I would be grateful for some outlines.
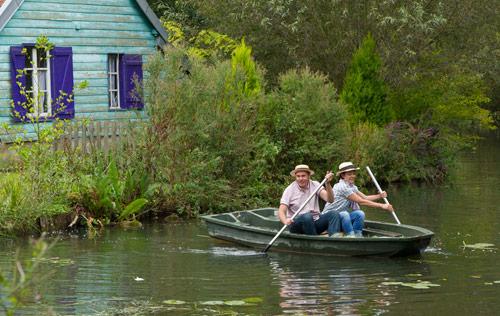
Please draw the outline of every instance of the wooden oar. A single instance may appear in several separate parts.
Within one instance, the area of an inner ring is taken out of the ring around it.
[[[324,184],[327,180],[326,176],[323,181],[320,184],[314,191],[293,215],[290,220],[293,220],[302,210],[315,194],[322,188]],[[266,253],[275,241],[281,234],[286,228],[288,225],[285,224],[281,229],[268,244],[263,250],[264,251],[261,252]]]
[[[379,193],[383,193],[382,192],[381,188],[372,172],[369,167],[370,166],[366,166],[366,168],[371,178],[375,185],[378,190]],[[398,224],[402,224],[401,223],[398,218],[395,212],[396,211],[391,211],[392,214]],[[389,202],[387,198],[384,198],[385,203],[388,204],[389,204]]]

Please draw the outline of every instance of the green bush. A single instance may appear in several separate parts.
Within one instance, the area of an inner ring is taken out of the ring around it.
[[[349,112],[351,115],[351,121],[355,123],[362,122],[370,122],[382,126],[391,121],[392,115],[389,105],[386,100],[387,92],[387,88],[380,74],[381,66],[381,61],[379,56],[375,50],[375,42],[369,33],[364,39],[360,47],[355,53],[344,80],[344,85],[339,98],[348,105]]]
[[[252,89],[251,97],[246,95],[250,86],[244,83],[248,78],[246,69],[237,65],[219,61],[211,65],[206,65],[203,60],[193,57],[189,60],[189,75],[179,71],[186,59],[184,51],[175,49],[168,49],[163,56],[159,54],[152,59],[147,67],[150,77],[146,92],[150,122],[147,133],[143,133],[144,143],[150,144],[145,150],[153,171],[154,182],[163,184],[155,186],[159,196],[156,207],[165,210],[176,211],[192,216],[204,211],[227,209],[229,200],[231,205],[240,205],[245,202],[239,197],[238,189],[245,185],[252,170],[248,169],[248,163],[256,154],[257,135],[255,126],[257,109],[259,105],[259,90]],[[258,68],[252,74],[252,87],[256,87],[255,82],[259,80]],[[228,86],[245,89],[240,93],[235,93],[235,88],[228,89]]]
[[[336,91],[332,84],[328,82],[326,76],[312,72],[308,68],[301,70],[292,70],[281,76],[279,80],[279,88],[268,94],[266,105],[259,115],[259,123],[262,129],[274,151],[269,171],[274,176],[269,180],[282,182],[289,179],[288,174],[295,164],[306,163],[321,172],[332,169],[337,161],[343,160],[343,153],[342,149],[346,135],[346,119],[347,115],[345,106],[336,100]]]
[[[487,91],[484,82],[480,76],[451,68],[447,74],[431,74],[416,78],[409,87],[396,90],[391,94],[391,104],[397,114],[397,119],[428,127],[433,127],[463,136],[473,135],[480,129],[488,129],[493,128],[493,120],[489,111],[481,107],[490,101],[487,95]]]

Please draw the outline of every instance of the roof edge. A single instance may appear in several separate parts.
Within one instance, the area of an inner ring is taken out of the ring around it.
[[[149,5],[146,0],[136,0],[137,3],[142,11],[158,33],[160,38],[157,38],[159,45],[165,45],[168,41],[168,35],[161,22],[155,14]],[[9,21],[22,4],[23,4],[24,0],[6,0],[0,8],[0,31],[2,31],[5,26]]]
[[[0,8],[0,31],[2,31],[5,26],[10,20],[15,13],[17,11],[24,1],[25,0],[6,0]]]
[[[150,22],[156,30],[160,36],[160,40],[159,44],[164,45],[168,43],[168,34],[164,28],[161,22],[149,5],[146,0],[136,0],[137,3]]]

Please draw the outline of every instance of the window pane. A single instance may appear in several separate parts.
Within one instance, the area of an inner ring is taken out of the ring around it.
[[[110,89],[117,89],[117,76],[115,75],[110,75]]]
[[[118,60],[118,54],[108,54],[108,80],[109,88],[110,108],[119,108],[119,95],[118,91],[119,87],[118,88],[119,83],[118,72],[119,63]]]
[[[37,67],[40,68],[46,68],[47,66],[47,55],[44,49],[37,49]]]
[[[26,88],[25,86],[26,91],[32,91],[33,89],[33,71],[31,70],[26,70]],[[23,88],[22,86],[21,89]]]
[[[117,91],[112,91],[110,94],[111,104],[109,105],[113,108],[117,108],[118,106],[118,95]]]
[[[47,84],[47,71],[45,70],[38,70],[37,77],[38,90],[46,90]]]
[[[112,54],[110,55],[109,56],[109,72],[116,72],[117,70],[117,56],[116,54]]]
[[[32,68],[33,66],[32,60],[33,54],[33,48],[31,47],[25,47],[26,52],[25,57],[25,68]]]
[[[38,96],[39,112],[40,112],[39,114],[47,113],[48,112],[48,108],[46,92],[44,91],[39,91]]]

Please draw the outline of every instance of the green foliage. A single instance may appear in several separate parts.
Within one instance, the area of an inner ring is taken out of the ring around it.
[[[426,126],[431,126],[465,137],[472,135],[480,129],[488,129],[493,128],[493,121],[489,111],[481,107],[489,101],[487,90],[481,77],[452,68],[447,74],[433,74],[416,78],[411,87],[392,93],[391,102],[398,119]]]
[[[102,160],[98,160],[93,173],[82,177],[81,196],[72,201],[84,209],[85,213],[91,216],[108,222],[113,219],[123,220],[141,210],[147,204],[148,200],[144,198],[136,198],[131,194],[125,194],[128,191],[140,189],[139,195],[147,190],[143,182],[137,181],[133,172],[130,171],[125,174],[125,178],[121,177],[119,171],[116,161],[111,157],[108,164]]]
[[[14,259],[12,272],[9,275],[5,274],[0,269],[0,310],[4,315],[13,316],[18,308],[27,302],[39,302],[40,293],[35,289],[35,285],[39,285],[43,277],[39,272],[39,266],[48,251],[54,244],[47,244],[43,237],[34,241],[32,245],[32,255],[29,259],[22,262],[18,259],[18,253]]]
[[[343,160],[342,147],[345,138],[347,110],[344,105],[336,101],[336,90],[323,74],[311,72],[308,68],[298,71],[292,70],[281,76],[279,82],[279,88],[268,95],[266,105],[259,115],[261,127],[264,131],[275,151],[271,157],[272,168],[268,172],[275,177],[288,177],[289,170],[293,165],[306,162],[318,170],[331,170],[335,161]]]
[[[163,23],[163,24],[169,35],[169,42],[174,46],[180,48],[187,48],[187,54],[191,56],[195,56],[207,59],[221,59],[228,57],[238,45],[236,41],[228,36],[211,30],[202,30],[198,32],[191,37],[186,37],[183,25],[169,20]]]
[[[136,214],[143,209],[143,207],[148,203],[148,199],[140,198],[133,201],[126,206],[120,214],[118,218],[120,220],[122,220]]]
[[[195,5],[189,1],[177,0],[148,0],[149,4],[156,14],[163,21],[171,21],[184,26],[188,38],[192,37],[202,29],[207,28],[205,17],[198,12],[196,5]]]
[[[230,183],[236,186],[231,192],[238,196],[236,189],[246,182],[244,178],[253,170],[245,170],[247,162],[257,153],[254,147],[255,139],[259,136],[254,133],[254,126],[258,99],[247,98],[243,95],[239,98],[230,98],[226,89],[227,85],[236,85],[230,81],[231,65],[227,62],[217,62],[212,66],[206,66],[200,58],[192,57],[190,61],[191,68],[189,77],[180,77],[179,69],[185,58],[185,53],[181,50],[170,49],[164,57],[160,55],[156,56],[147,67],[152,79],[146,85],[151,122],[150,129],[143,135],[148,146],[146,155],[150,157],[156,182],[165,184],[155,188],[161,198],[157,199],[157,208],[175,211],[191,216],[201,211],[226,208],[225,202],[229,200]],[[236,201],[241,202],[238,198],[234,197]]]
[[[378,55],[375,50],[375,42],[369,33],[363,41],[360,47],[355,53],[345,79],[343,89],[340,95],[340,99],[347,104],[352,122],[372,122],[382,127],[391,120],[391,116],[390,109],[386,101],[387,88],[380,76],[381,63]]]
[[[346,39],[339,39],[339,28],[326,33],[324,28],[312,28],[304,19],[317,12],[320,21],[333,10],[313,11],[315,4],[284,1],[249,1],[242,9],[242,16],[257,8],[251,16],[264,24],[251,24],[258,29],[280,20],[275,32],[285,34],[277,40],[252,41],[258,56],[271,56],[273,70],[282,72],[271,91],[265,91],[264,70],[253,60],[252,49],[242,40],[240,44],[222,33],[194,28],[187,32],[183,23],[165,22],[173,46],[154,56],[146,66],[149,76],[144,91],[148,120],[137,120],[127,133],[134,136],[133,142],[121,142],[110,157],[98,150],[88,154],[79,149],[52,150],[52,142],[62,135],[63,122],[45,123],[31,115],[37,142],[28,144],[19,139],[15,147],[19,158],[12,173],[0,179],[0,234],[37,230],[39,218],[73,212],[85,219],[90,232],[114,220],[135,220],[141,211],[173,212],[190,218],[202,213],[275,205],[285,185],[290,182],[289,171],[296,164],[307,163],[318,172],[318,177],[327,170],[335,169],[340,161],[350,160],[384,172],[381,181],[409,181],[413,179],[440,181],[445,177],[453,156],[477,128],[492,127],[489,112],[481,108],[489,101],[484,79],[475,72],[453,66],[435,67],[445,61],[438,48],[423,35],[434,32],[445,23],[443,13],[433,6],[423,7],[420,0],[395,13],[383,6],[402,6],[388,1],[369,11],[383,29],[395,24],[400,26],[394,37],[377,35],[382,58],[398,70],[393,72],[383,66],[376,52],[374,39],[368,36],[355,54],[339,102],[332,79],[334,72],[342,74],[348,57],[332,52],[325,40],[317,41],[310,38],[322,34],[350,54],[365,32],[366,25],[360,10],[360,2],[323,2],[324,7],[346,6],[345,17],[338,17],[345,27],[354,10],[360,28],[347,28]],[[381,78],[382,71],[391,84],[390,103],[398,121],[390,122],[392,114],[385,99],[388,89]],[[295,45],[285,46],[297,33],[307,49]],[[406,43],[401,53],[393,47],[392,39]],[[417,26],[413,40],[404,39],[415,22]],[[395,54],[409,62],[404,67],[390,55]],[[312,68],[302,67],[284,72],[286,68],[311,63]],[[47,48],[50,42],[41,36],[38,44]],[[326,59],[326,76],[317,71]],[[181,7],[181,1],[157,1]],[[225,2],[221,6],[232,7],[235,3]],[[27,109],[33,109],[33,103],[26,103]],[[14,134],[19,132],[4,124]],[[63,94],[64,98],[72,98],[72,94]],[[84,81],[79,86],[83,88],[88,84]]]
[[[240,44],[233,51],[231,59],[231,74],[227,81],[227,88],[226,93],[229,94],[230,98],[252,97],[260,95],[261,90],[261,82],[263,79],[260,73],[257,69],[257,64],[253,61],[251,48],[246,45],[243,39]]]
[[[48,37],[44,35],[39,35],[41,36],[37,37],[35,45],[35,48],[40,49],[42,49],[48,52],[53,49],[55,45],[49,41]],[[50,58],[50,55],[49,56]]]
[[[5,174],[0,180],[0,198],[3,202],[0,206],[0,224],[0,234],[25,233],[39,230],[38,220],[43,217],[67,213],[71,210],[68,197],[76,188],[78,184],[78,178],[69,156],[60,151],[53,151],[51,142],[60,135],[62,126],[56,123],[51,126],[44,126],[38,132],[38,142],[26,143],[21,140],[11,145],[15,158],[12,158],[12,173]],[[8,132],[13,133],[10,129]]]
[[[185,40],[185,36],[181,25],[178,23],[174,21],[167,21],[163,23],[164,28],[166,29],[169,35],[168,39],[170,44],[175,45],[173,46],[178,47],[183,44]]]
[[[234,49],[238,48],[237,42],[228,36],[224,34],[219,33],[212,30],[201,30],[198,34],[190,39],[190,46],[188,52],[193,55],[199,56],[204,58],[208,58],[214,56],[219,57],[223,57],[230,56]]]

